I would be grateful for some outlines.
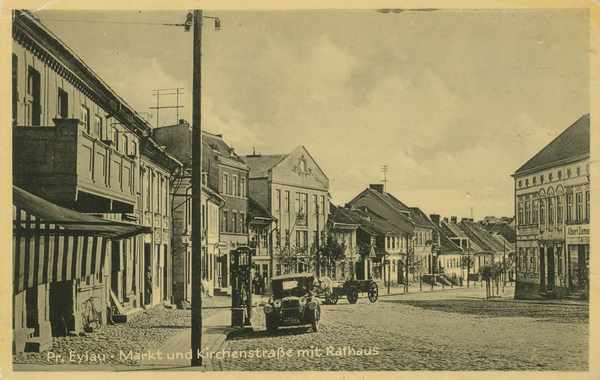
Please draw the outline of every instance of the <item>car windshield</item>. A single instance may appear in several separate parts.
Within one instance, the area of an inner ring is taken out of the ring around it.
[[[278,298],[290,296],[302,296],[308,294],[312,289],[312,281],[307,278],[289,278],[291,279],[280,280],[276,280],[272,282],[273,295]]]

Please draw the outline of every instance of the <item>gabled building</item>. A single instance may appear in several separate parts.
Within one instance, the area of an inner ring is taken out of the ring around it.
[[[143,307],[171,300],[170,254],[170,179],[181,167],[181,163],[168,154],[150,138],[150,126],[67,46],[28,11],[14,11],[12,28],[13,158],[13,184],[27,195],[25,204],[15,204],[15,239],[21,238],[23,217],[42,221],[69,238],[58,240],[58,245],[50,245],[50,236],[27,242],[20,252],[14,251],[14,255],[30,252],[33,256],[23,259],[31,265],[44,264],[48,276],[21,283],[23,266],[15,265],[14,321],[15,337],[26,331],[26,344],[16,344],[16,350],[27,349],[39,350],[48,340],[48,324],[53,334],[79,333],[86,327],[81,316],[92,302],[105,323],[109,314],[114,314],[113,321],[124,321],[141,312]],[[87,228],[79,230],[68,227],[77,217],[86,222],[78,224],[112,224],[122,229],[131,225],[131,233],[107,234],[101,245],[95,233]],[[80,216],[69,218],[62,212],[44,213],[44,209],[68,210]],[[64,273],[56,261],[47,267],[54,256],[72,270]],[[29,202],[46,204],[40,211],[33,210]],[[105,260],[94,261],[94,256]]]
[[[273,265],[272,257],[273,237],[273,232],[277,226],[277,219],[270,213],[268,209],[257,202],[250,196],[249,199],[249,236],[250,240],[249,245],[252,249],[252,261],[255,269],[255,274],[260,276],[267,285],[270,278],[269,270]]]
[[[451,229],[447,227],[447,221],[442,222],[439,214],[431,214],[430,219],[435,226],[433,233],[432,250],[431,256],[427,263],[430,265],[428,274],[444,274],[448,276],[450,281],[457,283],[466,280],[466,269],[462,268],[462,260],[467,251],[460,246],[468,247],[468,239],[459,228]],[[455,236],[458,232],[459,237]],[[457,230],[455,234],[453,230]]]
[[[223,139],[223,135],[213,134],[202,131],[202,183],[214,191],[223,199],[224,203],[219,212],[219,229],[221,241],[228,244],[228,251],[216,256],[216,260],[214,264],[214,288],[218,288],[226,292],[230,292],[230,285],[229,281],[230,269],[229,251],[248,244],[248,178],[249,168],[228,144]],[[183,119],[177,125],[155,128],[152,132],[154,138],[172,154],[186,164],[186,168],[190,170],[192,153],[191,125]]]
[[[308,152],[305,147],[299,146],[288,154],[272,155],[249,155],[243,158],[250,169],[249,180],[249,190],[254,200],[277,219],[277,228],[273,230],[273,250],[293,250],[297,253],[298,259],[291,270],[297,272],[304,272],[312,270],[308,252],[313,244],[324,239],[329,209],[329,200],[328,196],[329,180]],[[269,268],[269,276],[282,274],[285,270],[280,262],[274,260],[273,266]]]
[[[361,225],[351,216],[352,211],[334,205],[330,203],[327,225],[327,235],[331,236],[339,243],[343,243],[346,248],[345,254],[346,258],[345,262],[337,263],[332,269],[332,273],[328,274],[332,279],[342,281],[359,278],[370,278],[364,274],[366,269],[364,264],[358,264],[362,269],[359,274],[357,271],[357,262],[360,261],[370,260],[369,255],[361,256],[359,250],[357,236],[357,230]],[[370,267],[370,265],[365,266]]]
[[[590,193],[590,114],[583,116],[517,170],[513,175],[515,187],[517,276],[515,294],[515,298],[525,298],[539,296],[561,296],[565,293],[589,292],[590,226],[591,200]]]

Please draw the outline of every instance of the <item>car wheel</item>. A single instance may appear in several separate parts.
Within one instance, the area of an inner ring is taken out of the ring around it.
[[[319,310],[315,310],[313,315],[312,328],[313,332],[318,332],[319,330],[320,318],[320,314]]]
[[[337,304],[339,298],[337,294],[331,294],[330,299],[329,297],[329,302],[334,305]]]
[[[358,298],[358,290],[356,289],[357,288],[353,286],[349,288],[347,297],[348,301],[350,304],[354,304],[357,302]]]
[[[377,284],[373,282],[374,283],[371,283],[368,293],[368,297],[371,303],[372,302],[376,302],[376,301],[378,298],[378,288]]]

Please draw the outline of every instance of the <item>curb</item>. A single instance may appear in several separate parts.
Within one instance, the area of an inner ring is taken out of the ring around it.
[[[229,328],[225,328],[219,336],[213,343],[210,347],[210,352],[215,352],[219,350],[219,349],[227,338],[228,334],[234,329],[230,327]],[[209,357],[210,358],[206,359],[207,363],[202,365],[207,369],[205,370],[209,371],[214,372],[214,369],[212,365],[212,359]]]

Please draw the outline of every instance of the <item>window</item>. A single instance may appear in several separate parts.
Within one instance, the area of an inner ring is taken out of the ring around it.
[[[285,246],[289,247],[290,245],[290,232],[287,228],[285,231],[285,237],[284,235],[285,242]]]
[[[531,222],[531,206],[530,201],[526,201],[525,204],[525,224],[529,225]]]
[[[387,237],[387,249],[390,249],[391,247],[391,237]]]
[[[548,197],[548,224],[551,226],[555,225],[554,224],[554,197],[550,197],[549,199]]]
[[[241,213],[240,215],[239,224],[240,224],[239,228],[239,232],[242,233],[246,233],[245,224],[245,213]]]
[[[563,209],[563,197],[559,195],[557,198],[557,222],[558,224],[562,224],[563,222],[563,214],[564,210]]]
[[[238,196],[239,195],[238,182],[238,177],[234,175],[233,177],[232,175],[232,184],[233,190],[232,188],[232,193],[234,196]]]
[[[320,212],[323,216],[325,213],[325,198],[322,194],[320,197]]]
[[[228,223],[229,213],[228,211],[224,211],[223,214],[223,219],[221,229],[222,232],[228,232]]]
[[[538,200],[533,200],[532,203],[532,209],[533,207],[532,214],[532,223],[535,225],[537,225],[538,221]]]
[[[545,202],[542,198],[540,201],[540,223],[541,225],[545,225]]]
[[[222,194],[229,194],[229,178],[227,173],[223,173],[223,183]]]
[[[84,130],[87,134],[91,133],[90,122],[90,113],[89,109],[85,106],[81,105],[81,121],[84,125]]]
[[[275,203],[274,207],[276,212],[279,212],[280,210],[281,191],[278,189],[276,189]]]
[[[572,174],[571,169],[572,168],[568,168],[567,171],[567,177],[570,178]]]
[[[246,179],[244,178],[240,178],[240,196],[245,198],[246,196]]]
[[[145,210],[149,212],[150,210],[151,212],[151,174],[149,170],[146,170],[145,174],[144,175],[146,178],[145,184],[146,186],[146,192],[145,190],[146,195]]]
[[[132,150],[131,154],[135,156],[137,156],[137,142],[133,141],[132,142]]]
[[[569,222],[573,221],[573,195],[571,194],[567,194],[566,196],[567,210],[566,221]]]
[[[115,149],[118,150],[119,150],[119,144],[118,131],[116,127],[113,127],[112,130],[112,140],[115,144]]]
[[[396,247],[396,238],[394,237],[392,237],[392,249],[394,249],[395,251]]]
[[[544,182],[544,175],[540,175],[540,183],[543,184]]]
[[[562,170],[559,170],[557,174],[559,180],[562,179]]]
[[[284,196],[284,210],[285,212],[289,212],[290,210],[290,193],[289,191],[285,191]]]
[[[580,192],[576,194],[576,212],[575,221],[579,221],[583,220],[583,194]]]
[[[586,202],[586,220],[591,220],[590,215],[591,208],[590,203],[590,192],[589,190],[585,192]]]
[[[317,200],[318,198],[318,197],[315,193],[313,196],[313,207],[314,213],[315,215],[319,213]]]
[[[12,113],[13,125],[17,125],[18,123],[17,119],[18,115],[18,104],[19,100],[18,83],[18,58],[16,54],[12,54],[12,109]]]
[[[279,229],[278,228],[275,232],[276,236],[276,242],[275,242],[277,247],[280,248],[281,246],[281,233]]]
[[[518,204],[518,221],[519,225],[523,225],[524,223],[523,205],[524,204],[520,201]]]
[[[127,135],[126,134],[122,134],[122,139],[123,143],[122,150],[123,148],[123,153],[127,155],[128,153],[129,155],[129,139]]]
[[[68,108],[68,93],[61,88],[58,88],[57,103],[57,109],[58,113],[61,118],[65,119],[69,117]]]
[[[298,213],[300,210],[300,193],[295,193],[295,211]]]
[[[40,76],[39,72],[30,66],[28,70],[27,85],[27,98],[26,96],[27,119],[26,121],[28,125],[35,126],[40,126],[41,120],[41,105],[40,82]]]
[[[236,212],[232,212],[232,228],[234,233],[238,233],[238,226],[237,222],[238,222],[237,214]]]

